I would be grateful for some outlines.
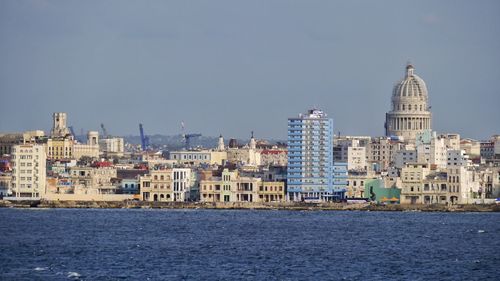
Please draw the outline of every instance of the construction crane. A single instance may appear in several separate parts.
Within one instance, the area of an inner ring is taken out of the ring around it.
[[[183,134],[183,136],[185,143],[185,148],[186,150],[190,149],[191,145],[191,139],[203,136],[199,133],[192,133],[190,134]]]
[[[103,138],[108,138],[108,133],[106,129],[105,128],[103,123],[100,124],[102,130],[103,136]]]
[[[143,126],[141,122],[139,125],[139,126],[141,141],[141,147],[143,151],[146,151],[148,146],[149,146],[149,139],[146,135],[145,137]]]
[[[202,136],[200,133],[184,133],[185,131],[185,125],[184,121],[181,121],[181,129],[182,133],[181,135],[185,143],[185,149],[187,150],[191,148],[191,139],[196,138]]]

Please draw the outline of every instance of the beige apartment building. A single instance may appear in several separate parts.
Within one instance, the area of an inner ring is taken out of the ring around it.
[[[237,170],[231,171],[225,168],[220,176],[204,176],[200,182],[200,202],[264,202],[283,201],[285,198],[285,191],[284,182],[277,181],[271,182],[265,182],[260,178],[240,176]]]
[[[385,137],[380,137],[378,138],[373,138],[368,145],[366,150],[367,160],[367,165],[370,166],[369,169],[374,165],[376,165],[380,171],[384,171],[388,169],[394,163],[394,159],[396,152],[405,148],[404,142],[397,140],[392,139]]]
[[[35,144],[25,144],[21,145],[16,145],[12,147],[12,156],[11,160],[12,168],[12,177],[11,184],[13,196],[18,197],[40,198],[45,194],[46,184],[46,154],[43,145]]]
[[[112,194],[116,193],[117,185],[113,182],[117,177],[117,172],[116,168],[112,167],[83,167],[77,166],[75,167],[71,167],[69,173],[70,174],[71,186],[74,194]]]
[[[193,182],[192,183],[191,169],[187,168],[168,168],[166,169],[150,170],[149,173],[139,178],[140,190],[141,197],[143,201],[150,201],[183,202],[189,200]]]
[[[401,196],[400,200],[401,204],[422,204],[423,202],[422,198],[423,184],[424,180],[430,172],[429,164],[410,163],[405,165],[401,170]]]

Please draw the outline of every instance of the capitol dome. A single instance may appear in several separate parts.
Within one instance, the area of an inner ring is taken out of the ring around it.
[[[394,88],[393,93],[393,97],[420,97],[427,98],[428,93],[427,92],[427,88],[425,82],[418,76],[414,72],[414,68],[412,64],[408,64],[406,68],[406,74],[405,78],[398,83]]]
[[[386,114],[386,120],[385,127],[387,136],[399,136],[408,141],[414,140],[417,134],[427,130],[431,130],[432,117],[428,103],[428,93],[426,85],[423,79],[422,79],[414,73],[415,69],[410,63],[406,67],[406,74],[404,78],[394,86],[391,102],[391,111]]]

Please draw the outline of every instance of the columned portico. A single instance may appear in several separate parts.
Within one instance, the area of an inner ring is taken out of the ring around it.
[[[428,104],[428,92],[424,81],[414,73],[414,68],[410,63],[406,68],[406,77],[394,87],[392,98],[392,106],[391,111],[386,114],[386,121],[385,126],[386,132],[386,136],[399,136],[404,138],[408,142],[413,142],[417,134],[423,131],[432,129],[431,123],[432,117]]]

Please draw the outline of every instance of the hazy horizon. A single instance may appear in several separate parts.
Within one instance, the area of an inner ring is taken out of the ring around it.
[[[103,122],[111,135],[139,135],[138,124],[143,123],[147,134],[175,135],[181,133],[181,122],[185,122],[186,132],[199,132],[206,136],[248,139],[252,130],[257,138],[285,139],[288,119],[314,106],[320,108],[334,119],[334,131],[346,135],[384,135],[385,114],[389,109],[393,85],[404,76],[405,64],[411,60],[416,72],[427,84],[433,116],[433,129],[441,133],[459,133],[464,137],[484,139],[500,132],[500,92],[491,83],[500,79],[500,22],[498,1],[259,1],[40,1],[0,1],[0,133],[40,129],[50,132],[52,112],[67,112],[69,125],[79,134],[81,130],[99,130]]]

